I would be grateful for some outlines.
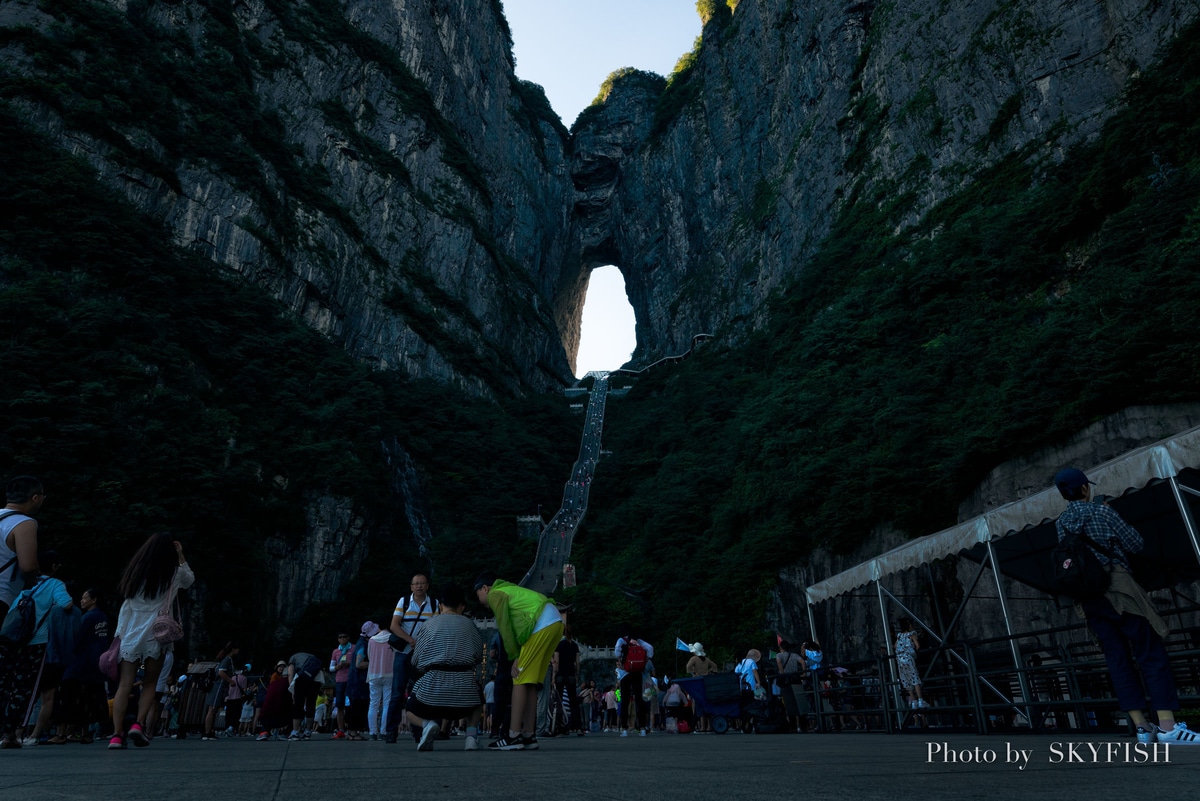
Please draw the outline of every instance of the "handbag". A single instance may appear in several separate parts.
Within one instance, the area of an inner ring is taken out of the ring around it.
[[[182,625],[176,618],[172,608],[175,603],[175,580],[173,576],[170,588],[165,597],[164,603],[158,614],[152,623],[151,633],[156,642],[165,645],[173,643],[183,638],[184,632]]]
[[[121,637],[113,637],[109,647],[99,658],[98,663],[98,667],[100,671],[110,682],[114,682],[118,681],[119,674],[118,667],[120,659],[120,651]]]

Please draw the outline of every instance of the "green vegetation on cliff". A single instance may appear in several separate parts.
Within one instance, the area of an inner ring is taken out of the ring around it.
[[[795,286],[776,300],[769,327],[737,347],[711,342],[687,363],[642,377],[627,398],[610,401],[605,445],[614,455],[600,464],[578,557],[580,581],[615,582],[644,593],[647,628],[665,644],[677,635],[741,649],[756,643],[775,573],[818,547],[849,550],[880,522],[892,521],[914,537],[955,523],[958,502],[997,464],[1069,436],[1098,418],[1131,405],[1200,399],[1200,351],[1193,323],[1200,296],[1200,27],[1194,26],[1178,40],[1161,65],[1139,77],[1097,141],[1074,151],[1060,164],[1041,160],[1033,149],[1012,154],[928,213],[918,226],[897,233],[913,201],[893,186],[857,191],[846,200],[832,231]]]
[[[555,504],[577,447],[578,423],[555,397],[491,403],[430,382],[412,382],[356,364],[339,346],[321,337],[256,287],[173,245],[166,229],[140,215],[99,182],[89,167],[24,126],[9,104],[0,102],[0,337],[4,379],[0,388],[0,464],[6,477],[22,471],[42,476],[53,498],[43,511],[43,544],[63,552],[67,576],[111,592],[127,559],[149,532],[164,529],[181,536],[209,598],[205,623],[213,642],[235,636],[258,649],[269,644],[275,586],[269,539],[293,547],[307,527],[305,508],[320,495],[346,501],[373,534],[361,578],[343,591],[343,601],[312,610],[300,635],[327,634],[369,614],[383,622],[414,569],[437,566],[439,579],[466,581],[485,566],[518,577],[532,560],[532,545],[518,545],[514,516]],[[413,457],[427,497],[433,540],[430,558],[420,558],[381,445],[394,439]]]

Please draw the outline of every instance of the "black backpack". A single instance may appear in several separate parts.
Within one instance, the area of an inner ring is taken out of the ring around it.
[[[1107,567],[1101,563],[1093,548],[1097,549],[1112,558],[1112,553],[1086,535],[1082,530],[1076,531],[1069,530],[1051,553],[1055,580],[1059,594],[1081,601],[1097,599],[1104,595],[1111,583],[1111,576]]]

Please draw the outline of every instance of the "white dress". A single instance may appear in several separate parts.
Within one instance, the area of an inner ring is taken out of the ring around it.
[[[173,644],[163,645],[155,640],[152,633],[153,622],[162,608],[164,599],[162,595],[150,598],[140,594],[125,600],[119,612],[118,623],[114,636],[121,638],[120,653],[120,660],[139,663],[146,658],[160,660],[164,650],[173,650]],[[178,567],[174,577],[176,590],[189,588],[194,582],[194,573],[185,562]]]

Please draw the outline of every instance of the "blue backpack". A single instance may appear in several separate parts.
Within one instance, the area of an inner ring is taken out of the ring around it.
[[[27,645],[49,614],[50,610],[38,620],[36,616],[36,604],[33,595],[43,583],[44,579],[29,589],[22,592],[0,626],[0,643],[9,645],[22,646]]]

